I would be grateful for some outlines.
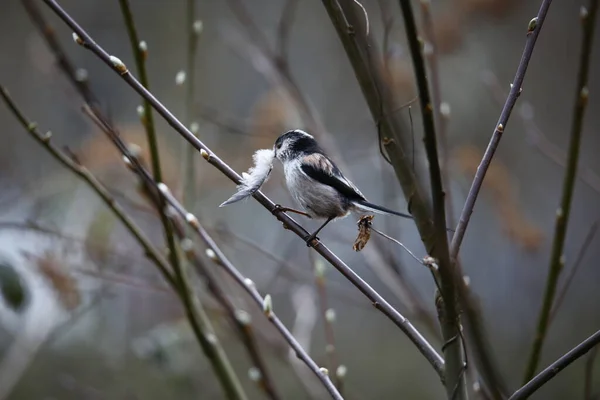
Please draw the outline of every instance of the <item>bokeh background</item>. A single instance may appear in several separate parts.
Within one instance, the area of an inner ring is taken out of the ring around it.
[[[3,297],[0,307],[0,397],[10,399],[220,399],[224,397],[211,368],[187,327],[182,308],[134,241],[93,192],[53,160],[2,105],[0,111],[0,275]],[[284,24],[290,38],[285,48],[291,78],[311,110],[310,118],[301,112],[261,48],[263,38],[271,49],[277,49],[285,0],[196,1],[195,19],[202,21],[193,72],[179,85],[175,76],[187,67],[189,31],[186,0],[131,0],[140,37],[147,42],[150,86],[159,99],[187,124],[197,123],[199,137],[238,172],[248,169],[253,151],[271,146],[277,135],[290,128],[310,129],[370,200],[398,210],[407,209],[393,172],[379,154],[376,129],[345,53],[321,2],[297,1],[294,15]],[[579,17],[581,1],[555,1],[539,38],[523,89],[480,196],[461,251],[463,267],[482,312],[491,352],[509,388],[515,390],[521,382],[542,298],[569,137],[581,36]],[[235,186],[207,163],[197,161],[194,210],[239,269],[274,299],[275,311],[319,364],[332,370],[345,365],[344,394],[350,399],[438,399],[445,393],[434,371],[399,330],[333,268],[325,266],[325,291],[316,286],[314,269],[323,263],[253,200],[218,209]],[[433,0],[433,24],[437,40],[441,95],[451,111],[446,123],[447,146],[442,146],[453,225],[460,211],[474,173],[497,119],[524,46],[527,23],[538,12],[539,0]],[[52,130],[54,144],[67,147],[105,183],[161,250],[161,227],[112,145],[81,111],[82,101],[64,76],[19,1],[5,1],[0,14],[0,81],[42,131]],[[561,305],[554,315],[541,362],[545,366],[599,328],[600,240],[593,231],[600,214],[599,118],[600,51],[592,57],[589,106],[585,121],[578,176],[565,250],[566,263],[559,292],[579,255],[583,258]],[[319,237],[407,317],[439,348],[441,344],[433,304],[434,285],[428,271],[391,242],[374,237],[362,253],[352,251],[356,230],[354,216],[330,225]],[[407,122],[412,117],[415,171],[427,182],[418,104],[409,105],[416,93],[398,2],[365,0],[371,37],[385,51],[386,77]],[[126,140],[146,152],[145,135],[137,115],[138,95],[89,52],[74,44],[69,30],[41,2],[37,2],[76,66],[86,70],[90,85]],[[251,313],[262,351],[282,399],[328,398],[318,381],[289,355],[285,344],[261,313],[227,277],[221,282],[237,307]],[[65,1],[60,2],[105,49],[133,67],[131,48],[117,1]],[[194,283],[250,399],[265,398],[253,380],[253,370],[240,341],[201,281]],[[160,118],[156,118],[166,179],[176,192],[182,187],[185,144]],[[571,366],[533,397],[539,399],[583,399],[585,357]],[[375,226],[401,241],[420,257],[426,255],[414,226],[407,220],[376,217]],[[291,204],[278,165],[264,192],[280,204]],[[335,319],[328,324],[323,316],[325,308],[335,309]],[[317,223],[298,218],[303,225],[313,230]],[[192,102],[185,95],[193,75]],[[325,332],[334,332],[334,352]],[[591,376],[598,387],[600,367]],[[582,254],[587,235],[592,242]],[[248,14],[240,19],[240,3]],[[257,37],[249,21],[262,33]]]

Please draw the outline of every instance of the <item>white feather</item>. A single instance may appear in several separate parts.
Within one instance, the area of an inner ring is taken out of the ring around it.
[[[236,202],[248,197],[257,191],[267,180],[273,167],[273,163],[275,156],[275,152],[271,149],[260,149],[255,152],[253,156],[254,166],[249,169],[247,173],[242,173],[242,179],[240,183],[237,187],[237,192],[226,201],[219,206],[222,207]]]

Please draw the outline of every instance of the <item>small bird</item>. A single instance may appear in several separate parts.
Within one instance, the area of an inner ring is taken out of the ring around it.
[[[279,210],[292,212],[316,219],[325,219],[324,223],[313,233],[305,239],[309,246],[320,231],[332,220],[345,217],[352,211],[359,212],[373,212],[383,214],[389,214],[412,219],[411,215],[391,210],[369,202],[356,186],[346,178],[332,160],[328,157],[315,140],[313,136],[301,130],[291,130],[281,135],[276,141],[273,148],[276,158],[282,162],[288,189],[295,200],[306,212],[278,206]]]

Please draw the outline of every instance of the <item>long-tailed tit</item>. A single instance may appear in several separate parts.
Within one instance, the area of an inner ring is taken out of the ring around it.
[[[406,218],[413,218],[408,214],[394,211],[369,202],[353,183],[346,178],[335,164],[324,152],[319,146],[313,136],[301,130],[291,130],[281,135],[276,141],[273,149],[276,157],[283,163],[287,187],[293,197],[306,212],[280,207],[278,208],[304,215],[316,219],[325,219],[324,223],[313,233],[306,238],[306,242],[310,245],[320,231],[332,220],[345,217],[352,211],[359,212],[373,212],[383,214],[390,214]]]

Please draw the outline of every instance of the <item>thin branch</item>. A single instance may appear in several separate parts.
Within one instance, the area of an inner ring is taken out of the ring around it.
[[[328,299],[327,284],[322,261],[313,257],[314,253],[310,253],[311,257],[310,256],[314,271],[315,282],[319,299],[320,313],[323,323],[324,332],[326,347],[325,346],[326,355],[329,360],[329,370],[333,372],[337,371],[339,364],[337,353],[337,348],[335,338],[335,333],[333,328],[336,317],[335,316],[335,309],[330,309]],[[336,378],[336,386],[341,393],[340,380]],[[318,266],[320,262],[322,266]]]
[[[425,62],[413,12],[411,0],[399,0],[404,20],[405,30],[412,58],[418,91],[424,130],[424,142],[428,163],[432,198],[433,218],[433,241],[436,251],[435,256],[439,266],[441,293],[444,299],[444,308],[443,315],[440,319],[443,337],[446,342],[445,350],[446,376],[445,385],[448,398],[461,400],[467,398],[465,381],[462,376],[465,366],[462,358],[461,341],[455,340],[459,332],[459,317],[456,291],[454,265],[450,260],[446,226],[445,195],[439,163],[433,109],[434,105],[430,96]]]
[[[530,21],[528,26],[526,44],[509,93],[496,126],[482,160],[479,165],[470,189],[451,243],[450,250],[451,259],[456,259],[458,255],[477,197],[481,188],[487,171],[507,125],[509,118],[518,98],[522,91],[522,87],[528,66],[533,53],[534,48],[552,1],[553,0],[543,0],[536,17]]]
[[[555,376],[572,363],[584,355],[593,348],[600,343],[600,330],[591,336],[564,355],[545,369],[510,396],[507,400],[521,400],[526,399]]]
[[[166,185],[161,184],[160,189],[162,194],[166,200],[189,225],[210,250],[207,254],[215,263],[224,268],[225,272],[233,278],[252,298],[258,306],[264,308],[265,314],[269,320],[282,335],[296,353],[296,354],[309,368],[323,384],[330,394],[335,399],[343,399],[329,378],[309,356],[275,314],[270,307],[265,305],[267,301],[260,295],[253,282],[243,276],[234,266],[220,249],[212,238],[194,215],[190,213],[173,197]]]
[[[567,156],[565,150],[549,140],[537,124],[534,117],[534,108],[531,103],[524,101],[519,108],[519,116],[524,124],[527,136],[527,142],[537,148],[539,152],[561,167],[565,168]],[[492,71],[488,70],[483,73],[482,81],[489,87],[493,99],[502,104],[506,96],[498,81],[497,77]],[[578,176],[579,179],[595,191],[600,193],[600,177],[593,169],[588,166],[580,166]]]
[[[129,4],[129,0],[119,0],[120,8],[124,19],[130,42],[141,84],[148,89],[149,83],[145,63],[145,59],[147,55],[147,49],[143,48],[138,36],[132,11]],[[156,181],[162,181],[162,176],[160,159],[157,139],[153,115],[153,111],[148,101],[144,99],[144,126],[146,133],[150,154],[153,176]],[[163,229],[169,252],[169,259],[176,276],[183,277],[182,271],[183,271],[174,239],[172,228],[165,214],[158,211],[159,218]],[[184,287],[188,285],[186,282],[181,282]]]
[[[61,164],[65,167],[71,170],[96,192],[103,201],[115,215],[124,225],[141,246],[144,250],[147,256],[158,268],[161,274],[171,286],[177,287],[176,281],[169,270],[168,263],[164,259],[155,249],[150,241],[132,219],[130,219],[118,203],[117,204],[104,187],[86,168],[76,162],[66,155],[51,143],[51,133],[41,134],[37,129],[37,125],[29,121],[13,101],[8,92],[4,86],[0,86],[0,95],[9,109],[15,116],[19,122],[34,139],[48,150],[51,155]]]
[[[423,260],[417,257],[409,248],[399,241],[384,233],[372,227],[371,226],[371,230],[376,233],[385,238],[397,244],[403,248],[409,255],[419,263],[424,266]]]
[[[578,252],[576,259],[562,288],[557,296],[552,308],[550,315],[550,324],[561,306],[574,278],[575,277],[590,246],[598,231],[599,225],[599,221],[595,221],[590,228]]]
[[[195,148],[202,153],[203,157],[236,184],[240,182],[241,177],[196,137],[159,101],[134,78],[125,66],[99,46],[93,40],[70,16],[55,0],[43,0],[78,36],[83,46],[90,50],[116,73],[137,92],[151,103],[153,107],[167,122],[171,126]],[[323,244],[319,242],[313,248],[330,263],[369,299],[373,302],[374,306],[390,319],[397,326],[403,331],[432,365],[441,378],[443,374],[443,360],[426,340],[407,319],[394,308],[376,291],[361,278],[349,267]],[[283,223],[285,227],[300,237],[307,237],[309,233],[283,212],[277,210],[274,203],[259,191],[252,196],[269,211],[275,215],[277,219]]]
[[[562,198],[556,216],[554,237],[550,259],[549,271],[547,279],[543,301],[540,311],[535,337],[525,372],[524,383],[528,382],[535,374],[541,355],[550,320],[550,314],[553,304],[560,273],[564,266],[564,257],[563,253],[577,172],[584,117],[588,99],[588,90],[587,85],[593,46],[593,37],[599,0],[590,0],[589,9],[582,7],[581,20],[583,31],[582,45],[580,50],[579,69],[576,90],[576,94],[571,131],[571,138],[569,146],[567,166],[564,177]]]
[[[196,70],[195,66],[197,48],[202,22],[195,20],[196,16],[195,6],[196,0],[187,0],[186,21],[186,26],[188,37],[187,58],[186,75],[185,120],[191,128],[192,121],[193,109],[195,105],[194,93],[196,81]],[[183,159],[183,166],[182,170],[184,175],[183,184],[184,204],[191,208],[196,200],[196,175],[195,150],[182,141]]]
[[[22,3],[27,13],[40,34],[45,40],[48,46],[57,59],[60,69],[64,71],[67,77],[84,99],[90,106],[99,107],[99,102],[91,90],[87,79],[77,79],[78,74],[78,70],[68,58],[56,36],[54,28],[47,23],[34,0],[22,0]]]
[[[442,115],[442,103],[440,79],[438,60],[437,43],[434,32],[433,19],[431,13],[431,0],[420,0],[423,29],[425,39],[424,52],[429,62],[429,69],[431,73],[431,86],[432,112],[437,130],[437,136],[441,143],[442,157],[442,164],[441,168],[442,180],[445,188],[449,189],[450,180],[448,172],[449,150],[447,134],[447,117]],[[448,224],[454,225],[453,207],[451,194],[448,190],[445,194],[445,201],[447,206]]]

